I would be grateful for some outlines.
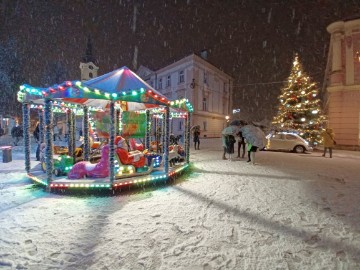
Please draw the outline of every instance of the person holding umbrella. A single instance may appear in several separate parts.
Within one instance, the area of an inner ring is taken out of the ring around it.
[[[234,153],[234,143],[236,142],[235,138],[236,134],[238,134],[240,130],[240,121],[236,120],[235,120],[231,122],[229,126],[223,129],[222,134],[222,145],[224,149],[222,160],[227,160],[226,155],[227,152],[230,156],[231,158],[231,154]]]
[[[243,136],[241,130],[237,135],[239,136],[238,145],[238,156],[236,157],[240,158],[240,153],[242,148],[242,154],[241,158],[244,158],[245,154],[246,145],[245,138]],[[240,121],[240,125],[243,126],[247,125],[248,124],[244,121]]]
[[[252,164],[255,164],[255,154],[258,148],[260,148],[260,149],[264,147],[266,143],[265,135],[263,131],[258,127],[251,125],[246,125],[240,128],[240,130],[244,138],[246,139],[248,152],[248,161],[246,162],[252,162]]]

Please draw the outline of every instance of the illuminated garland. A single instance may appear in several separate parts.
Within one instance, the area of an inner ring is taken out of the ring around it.
[[[190,138],[191,122],[191,118],[192,114],[190,113],[188,113],[188,116],[186,120],[185,121],[185,130],[186,134],[185,139],[186,139],[185,143],[186,155],[186,162],[189,163],[190,157]]]
[[[169,172],[169,144],[170,140],[169,131],[169,122],[170,108],[167,106],[165,109],[164,121],[163,119],[164,124],[163,126],[165,130],[165,136],[162,134],[164,138],[163,141],[164,142],[163,145],[164,161],[164,165],[165,173],[168,174]]]
[[[30,128],[29,130],[30,122],[30,108],[29,104],[24,103],[22,106],[23,116],[23,133],[25,156],[25,169],[28,174],[30,171],[31,166],[30,161]]]
[[[61,84],[55,85],[51,87],[45,88],[41,88],[33,87],[29,85],[21,85],[17,96],[19,102],[23,102],[32,99],[54,98],[58,98],[71,97],[69,93],[73,90],[80,90],[87,94],[86,98],[90,98],[108,100],[110,101],[125,100],[142,99],[139,95],[144,95],[163,104],[170,104],[170,101],[166,99],[166,97],[159,94],[155,92],[150,89],[147,90],[143,88],[137,89],[130,89],[126,91],[122,91],[118,93],[113,93],[90,87],[86,86],[86,81],[84,84],[79,81],[66,81]]]
[[[150,111],[148,110],[146,110],[146,120],[147,126],[146,126],[145,143],[145,149],[151,150],[150,149],[150,140],[151,134],[150,136],[151,130],[151,120]]]
[[[70,134],[72,147],[73,151],[72,156],[73,157],[75,161],[76,159],[75,153],[76,147],[76,116],[74,111],[72,109],[71,112],[71,127],[72,133]]]
[[[73,156],[74,151],[72,142],[71,141],[72,137],[71,134],[73,133],[72,124],[72,115],[71,110],[67,110],[66,113],[67,126],[68,136],[68,154],[69,156]]]
[[[166,139],[168,138],[166,138],[167,130],[165,130],[169,128],[170,127],[166,124],[166,120],[167,121],[169,121],[169,119],[167,120],[167,116],[169,118],[169,112],[166,110],[163,116],[162,123],[162,145],[165,146]],[[164,152],[164,147],[163,149],[163,154]]]
[[[183,98],[183,99],[172,101],[170,103],[170,107],[176,108],[180,108],[184,110],[186,110],[190,112],[193,112],[193,108],[191,104],[188,100],[188,99]]]
[[[111,101],[110,106],[110,117],[111,121],[110,132],[110,138],[109,145],[110,149],[109,149],[110,173],[110,183],[113,184],[115,177],[115,157],[114,159],[115,151],[114,143],[115,141],[115,106],[114,101]]]
[[[45,138],[46,142],[45,155],[46,169],[47,181],[48,185],[52,182],[53,164],[53,124],[52,105],[52,101],[49,99],[45,99],[45,112],[44,110],[45,116],[44,114],[45,120]]]
[[[44,112],[42,109],[38,111],[39,125],[39,141],[40,143],[44,143],[45,141],[45,134],[44,130],[45,126],[44,121]]]
[[[84,117],[83,115],[83,127],[84,135],[83,133],[84,139],[83,143],[84,159],[85,161],[89,161],[90,159],[90,153],[89,134],[89,113],[88,108],[89,107],[85,106],[83,108]]]
[[[116,119],[115,123],[116,131],[116,136],[119,136],[121,134],[120,131],[120,119],[121,113],[120,109],[116,109]]]

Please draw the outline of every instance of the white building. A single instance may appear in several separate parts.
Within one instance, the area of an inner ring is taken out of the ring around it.
[[[232,107],[233,78],[228,75],[211,64],[204,59],[194,54],[193,54],[178,61],[158,70],[152,71],[142,65],[137,72],[140,77],[149,83],[149,84],[168,98],[172,100],[176,99],[187,98],[194,108],[191,121],[191,126],[199,125],[201,130],[201,137],[219,137],[223,128],[226,126],[226,116],[230,115]],[[181,134],[184,128],[183,121],[177,120],[173,120],[171,128],[171,132],[176,135]]]

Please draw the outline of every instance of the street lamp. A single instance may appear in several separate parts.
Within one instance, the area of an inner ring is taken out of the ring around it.
[[[226,122],[229,122],[230,116],[226,115],[228,116],[225,116]]]

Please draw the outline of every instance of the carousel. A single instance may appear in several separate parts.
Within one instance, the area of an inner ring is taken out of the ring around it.
[[[184,172],[189,167],[190,125],[190,119],[193,108],[187,99],[175,100],[170,100],[150,86],[127,67],[124,67],[85,82],[75,81],[66,81],[60,84],[45,88],[34,87],[26,84],[21,86],[18,95],[18,101],[22,102],[25,158],[25,169],[29,178],[43,186],[49,191],[63,191],[69,189],[97,189],[120,190],[125,187],[142,186],[150,182],[163,181],[173,178]],[[30,110],[37,110],[39,130],[39,142],[40,160],[31,165],[30,122]],[[66,120],[66,146],[54,145],[54,114],[63,114]],[[171,133],[173,121],[182,121],[184,127],[182,135],[176,137]],[[76,121],[80,116],[82,120],[82,144],[77,146],[76,133]]]

